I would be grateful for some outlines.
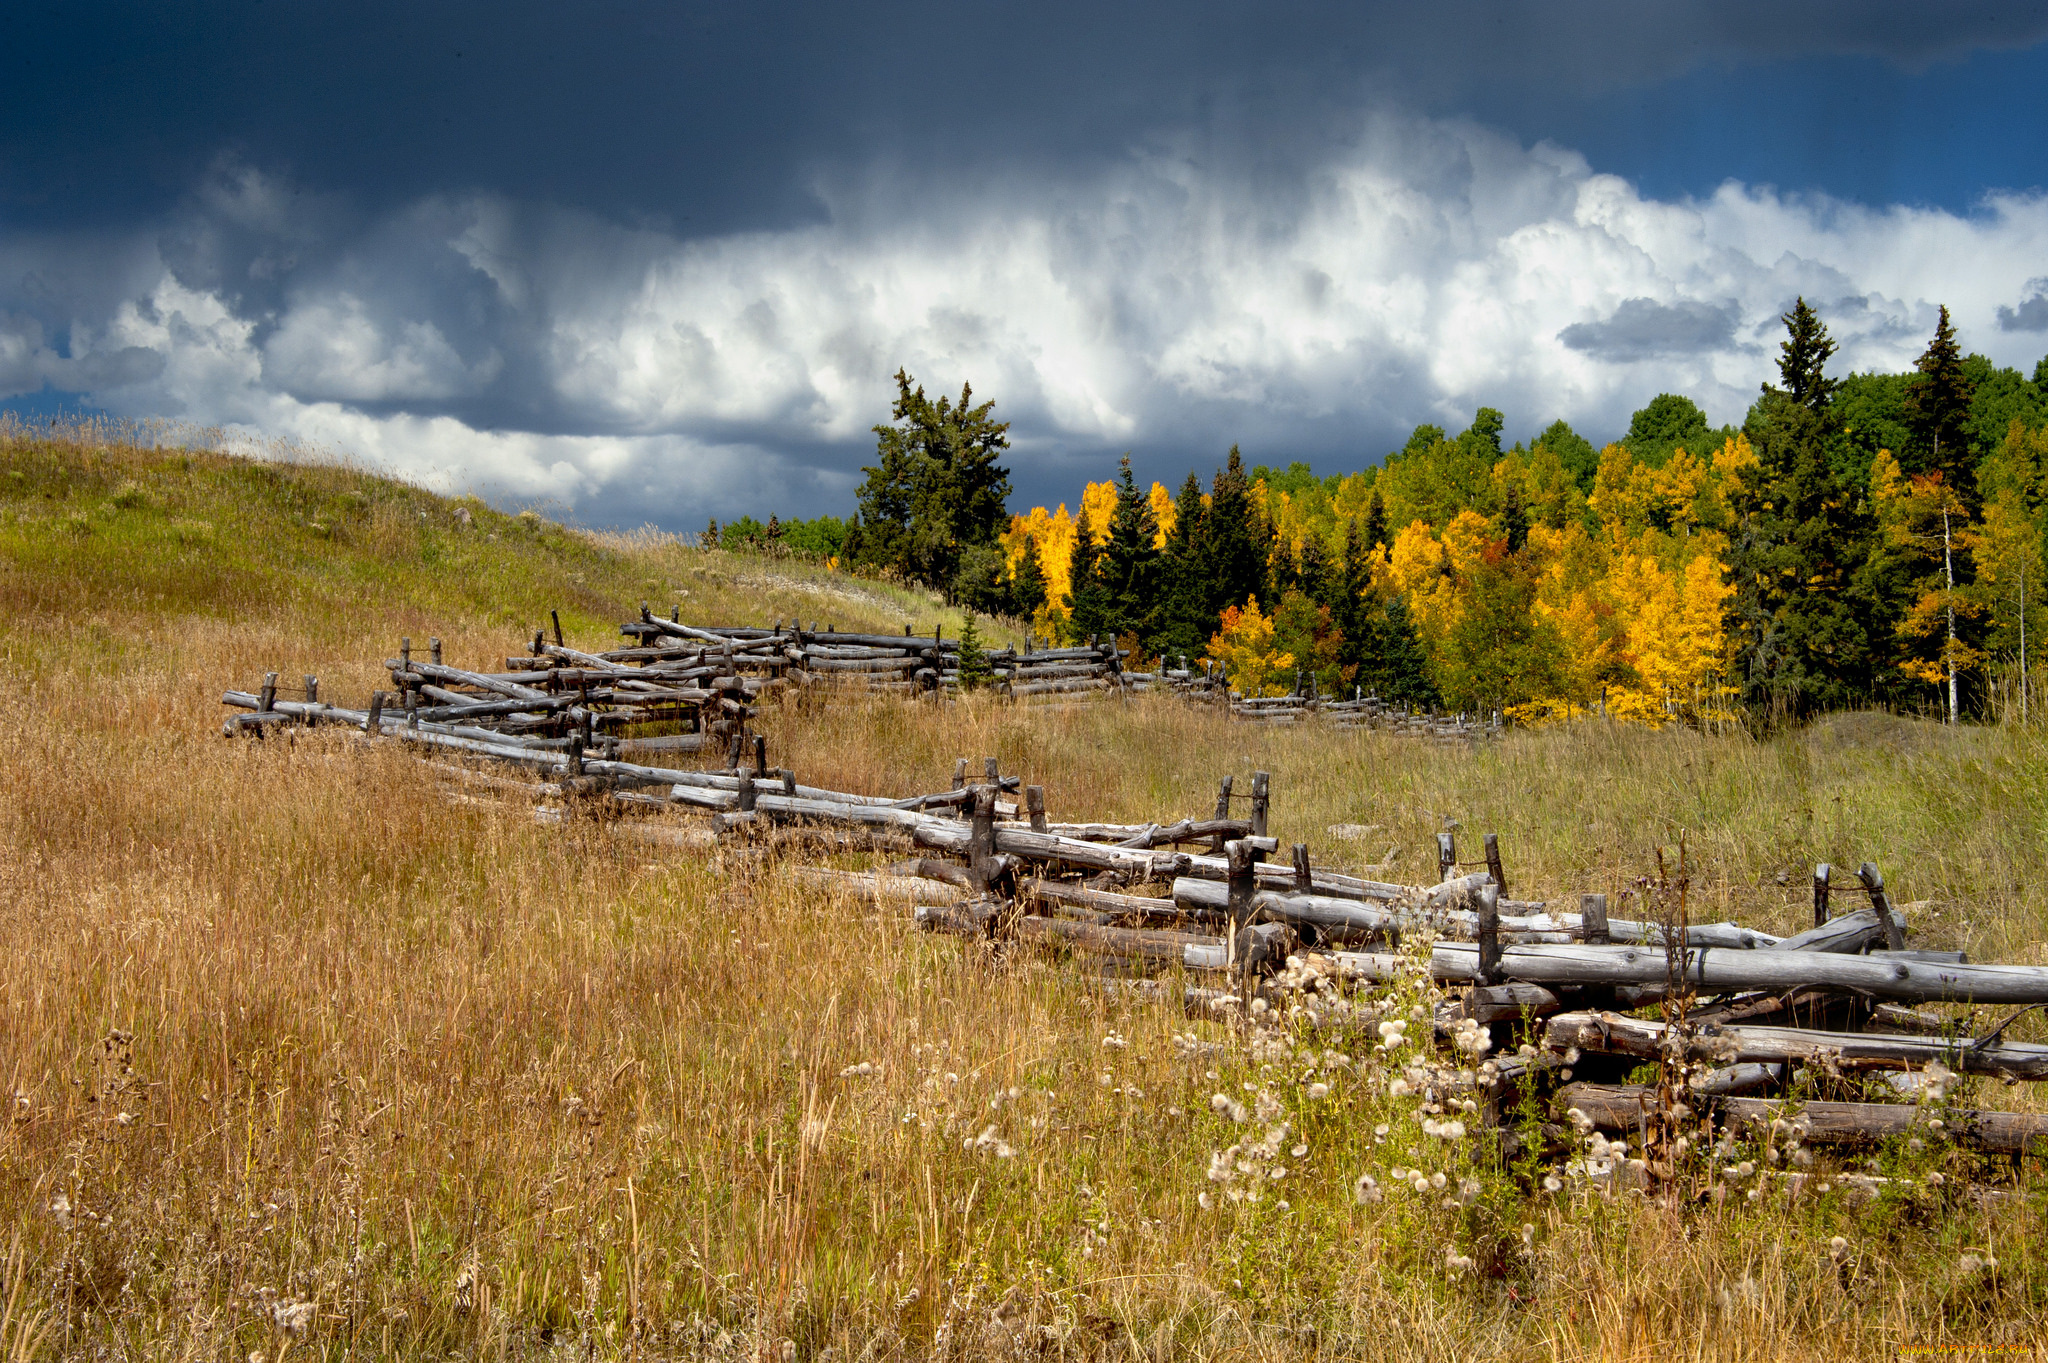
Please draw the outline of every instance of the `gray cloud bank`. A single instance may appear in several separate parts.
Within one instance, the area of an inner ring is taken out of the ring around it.
[[[1594,437],[1612,436],[1657,391],[1690,393],[1716,421],[1737,419],[1771,369],[1780,312],[1801,292],[1823,309],[1854,368],[1908,364],[1947,302],[1971,346],[2030,367],[2048,242],[2048,203],[2039,194],[1993,197],[1967,217],[1921,208],[1866,209],[1730,183],[1703,201],[1655,202],[1554,145],[1530,146],[1469,122],[1379,112],[1324,137],[1317,158],[1281,171],[1185,137],[1158,135],[1108,165],[1065,174],[946,176],[875,170],[813,181],[821,220],[699,237],[491,192],[425,194],[382,209],[301,190],[287,178],[224,160],[164,219],[131,231],[0,235],[0,391],[72,388],[125,415],[163,415],[352,453],[436,485],[567,506],[586,522],[698,525],[705,515],[845,512],[899,364],[936,388],[969,381],[1015,423],[1017,484],[1027,500],[1065,499],[1130,447],[1147,477],[1209,467],[1234,440],[1256,458],[1361,467],[1422,422],[1460,423],[1482,402],[1528,432],[1561,415]]]

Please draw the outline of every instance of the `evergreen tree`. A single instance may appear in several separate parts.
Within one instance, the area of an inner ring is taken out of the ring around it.
[[[1830,402],[1836,385],[1820,368],[1836,349],[1819,317],[1802,299],[1784,318],[1789,338],[1781,345],[1781,387],[1766,386],[1747,423],[1747,434],[1760,462],[1758,476],[1744,497],[1730,565],[1737,590],[1734,607],[1741,633],[1736,668],[1744,700],[1759,717],[1772,720],[1870,700],[1890,625],[1883,609],[1884,570],[1867,501],[1837,468],[1834,455],[1841,434]]]
[[[1027,536],[1022,555],[1011,570],[1009,592],[1012,614],[1027,619],[1038,611],[1046,602],[1047,584],[1036,540]]]
[[[1416,631],[1404,597],[1396,595],[1376,611],[1372,626],[1372,651],[1359,670],[1357,683],[1365,692],[1391,704],[1423,706],[1438,704],[1441,700],[1429,669],[1427,654]]]
[[[959,684],[962,690],[977,690],[988,686],[995,678],[974,614],[970,612],[966,616],[958,642],[957,658],[958,662]]]
[[[1128,453],[1120,461],[1116,503],[1111,515],[1108,541],[1099,568],[1110,622],[1105,630],[1116,633],[1134,632],[1149,638],[1159,607],[1157,596],[1161,556],[1157,544],[1157,519],[1147,496],[1135,486]]]
[[[1508,553],[1519,554],[1526,546],[1529,528],[1529,521],[1524,507],[1520,486],[1511,483],[1506,490],[1500,522]]]
[[[1237,445],[1230,447],[1226,467],[1216,473],[1212,485],[1211,502],[1204,520],[1203,553],[1207,568],[1206,615],[1219,618],[1225,608],[1241,604],[1255,596],[1271,596],[1266,590],[1267,534],[1263,515],[1253,504],[1252,492]]]
[[[714,517],[709,520],[707,529],[699,534],[699,546],[703,548],[718,548],[721,540],[721,533],[718,520]]]
[[[1979,503],[1968,425],[1973,385],[1966,372],[1947,306],[1941,305],[1935,335],[1916,363],[1917,376],[1909,381],[1906,403],[1907,417],[1916,441],[1919,471],[1940,471],[1944,482],[1974,515]]]
[[[1780,317],[1789,335],[1780,345],[1781,390],[1794,402],[1817,415],[1827,413],[1838,383],[1825,375],[1825,365],[1838,349],[1817,313],[1801,296],[1796,299],[1794,309]],[[1765,393],[1772,391],[1767,383]]]
[[[1384,499],[1380,490],[1375,485],[1368,505],[1364,531],[1364,544],[1370,548],[1387,548],[1390,544]],[[1352,556],[1347,548],[1347,563]]]
[[[876,425],[878,464],[862,469],[868,475],[860,490],[860,514],[866,525],[860,543],[863,560],[895,569],[934,586],[951,591],[964,549],[992,545],[1008,523],[1006,500],[1010,490],[1006,468],[997,462],[1008,445],[1008,424],[992,419],[993,402],[972,405],[971,386],[963,385],[957,404],[942,395],[935,403],[899,369],[891,425]]]
[[[1114,602],[1101,570],[1105,555],[1105,545],[1094,542],[1083,528],[1076,534],[1069,558],[1069,592],[1064,633],[1069,642],[1079,642],[1089,636],[1115,632]]]
[[[1341,636],[1339,662],[1346,675],[1359,685],[1368,685],[1361,675],[1361,669],[1379,649],[1372,622],[1379,607],[1371,598],[1371,548],[1356,519],[1347,520],[1343,560],[1332,577],[1333,583],[1331,609],[1332,621]]]
[[[1334,606],[1338,584],[1333,578],[1328,558],[1328,553],[1320,533],[1312,528],[1304,537],[1299,554],[1295,557],[1295,576],[1298,589],[1310,599],[1324,606]]]
[[[1161,560],[1160,610],[1147,646],[1155,651],[1198,656],[1218,627],[1218,616],[1208,611],[1209,571],[1207,551],[1207,512],[1198,478],[1191,472],[1183,482],[1175,501],[1174,525],[1167,537]]]

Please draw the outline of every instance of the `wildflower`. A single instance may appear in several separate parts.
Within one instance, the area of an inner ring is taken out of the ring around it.
[[[1838,1261],[1844,1258],[1848,1250],[1848,1242],[1845,1237],[1838,1235],[1831,1238],[1829,1242],[1829,1256],[1831,1260]]]
[[[1535,1230],[1533,1223],[1523,1223],[1518,1230],[1525,1248],[1532,1246]]]
[[[60,1191],[52,1197],[49,1206],[50,1211],[60,1227],[68,1229],[71,1223],[72,1209],[68,1197]]]
[[[1431,1188],[1440,1191],[1447,1186],[1448,1180],[1445,1174],[1440,1171],[1430,1176],[1428,1181]]]
[[[1965,1253],[1959,1258],[1958,1267],[1964,1276],[1973,1275],[1981,1270],[1984,1266],[1983,1261],[1979,1256],[1973,1253]]]
[[[1127,1048],[1128,1044],[1127,1040],[1113,1031],[1103,1037],[1101,1043],[1102,1047],[1110,1049],[1122,1049]]]
[[[1412,1088],[1404,1078],[1396,1078],[1388,1085],[1388,1093],[1390,1098],[1399,1098],[1407,1096],[1412,1092]]]
[[[838,1078],[847,1079],[871,1075],[876,1072],[876,1066],[871,1062],[863,1061],[846,1067],[838,1072]]]
[[[1375,1126],[1374,1133],[1377,1138],[1384,1139],[1390,1134],[1390,1126],[1386,1123],[1380,1123]]]
[[[1473,1272],[1475,1267],[1474,1262],[1470,1257],[1459,1253],[1454,1249],[1446,1251],[1446,1265],[1448,1270],[1453,1273],[1468,1273]]]
[[[1221,1115],[1226,1115],[1234,1123],[1241,1124],[1245,1122],[1249,1115],[1243,1104],[1236,1101],[1226,1094],[1220,1092],[1212,1096],[1210,1103],[1211,1110]]]
[[[1354,1183],[1354,1196],[1356,1201],[1361,1204],[1380,1202],[1382,1196],[1377,1181],[1368,1173],[1362,1173]]]
[[[1311,1100],[1318,1100],[1327,1096],[1330,1090],[1328,1084],[1318,1081],[1308,1086],[1307,1095]]]
[[[314,1316],[316,1308],[313,1302],[283,1301],[272,1305],[271,1312],[274,1324],[279,1330],[294,1334],[302,1334]]]
[[[1211,1210],[1214,1206],[1214,1202],[1211,1196],[1207,1191],[1203,1191],[1198,1196],[1198,1205],[1204,1210]]]
[[[1545,1192],[1555,1193],[1561,1190],[1563,1186],[1562,1181],[1554,1174],[1547,1174],[1542,1181]]]
[[[1297,1143],[1290,1151],[1292,1157],[1299,1159],[1306,1156],[1308,1152],[1308,1146],[1304,1143]]]

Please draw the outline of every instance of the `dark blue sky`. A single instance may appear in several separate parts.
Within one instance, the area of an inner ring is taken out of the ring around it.
[[[0,401],[28,411],[73,401],[347,449],[423,477],[565,502],[591,520],[842,509],[899,363],[946,387],[968,378],[1017,420],[1020,493],[1057,500],[1129,447],[1146,474],[1170,480],[1236,439],[1263,459],[1358,467],[1422,420],[1451,424],[1482,401],[1508,410],[1512,437],[1564,415],[1601,440],[1660,389],[1688,392],[1729,420],[1766,373],[1774,318],[1798,291],[1817,297],[1855,365],[1895,365],[1917,348],[1936,302],[1954,304],[1966,343],[2027,366],[2046,348],[2048,278],[2048,4],[1481,2],[1136,6],[996,0],[880,6],[670,4],[235,4],[15,6],[0,21]]]

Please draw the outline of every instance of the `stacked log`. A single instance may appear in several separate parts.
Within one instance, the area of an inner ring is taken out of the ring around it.
[[[973,783],[962,760],[948,789],[893,798],[814,787],[766,764],[765,741],[742,732],[754,698],[824,664],[941,654],[940,641],[783,630],[716,633],[643,618],[633,649],[585,654],[541,637],[495,672],[463,670],[403,645],[388,665],[396,690],[355,711],[322,700],[309,676],[303,700],[281,699],[275,673],[255,692],[228,692],[229,730],[259,735],[280,725],[349,725],[372,741],[414,744],[428,757],[525,767],[531,782],[470,771],[470,786],[564,803],[535,812],[559,820],[578,802],[709,818],[709,829],[640,820],[635,832],[684,852],[727,846],[897,851],[908,856],[868,873],[800,866],[804,884],[900,908],[921,928],[970,936],[997,950],[1052,950],[1108,963],[1124,976],[1176,971],[1215,981],[1187,989],[1188,1006],[1210,1014],[1246,999],[1424,974],[1452,993],[1437,1015],[1439,1037],[1469,1049],[1475,1027],[1484,1031],[1494,1084],[1521,1084],[1578,1128],[1631,1131],[1686,1110],[1737,1131],[1796,1119],[1810,1141],[1873,1140],[1918,1130],[1993,1151],[2048,1153],[2048,1119],[1871,1100],[1865,1091],[1797,1103],[1814,1088],[1870,1075],[1902,1076],[1902,1098],[1941,1092],[1944,1075],[2048,1080],[2048,1047],[2005,1037],[2011,1018],[1987,1029],[1923,1010],[1925,1005],[2048,1006],[2048,968],[1970,963],[1958,952],[1910,947],[1907,913],[1891,903],[1877,867],[1865,863],[1852,883],[1816,868],[1814,927],[1784,939],[1734,923],[1655,922],[1610,916],[1605,895],[1583,895],[1574,909],[1510,897],[1498,839],[1486,837],[1482,859],[1462,862],[1453,834],[1439,837],[1438,880],[1423,886],[1377,881],[1313,862],[1306,844],[1283,849],[1268,833],[1272,783],[1258,772],[1246,792],[1224,777],[1213,813],[1147,824],[1049,821],[1042,788],[1000,774],[991,758]],[[1017,652],[1009,673],[1117,663],[1113,649]],[[1646,1060],[1679,1076],[1659,1086],[1627,1082]],[[635,729],[687,716],[692,732],[639,737]],[[724,766],[693,770],[675,758],[697,752]],[[1862,892],[1866,905],[1841,904],[1844,889]]]

